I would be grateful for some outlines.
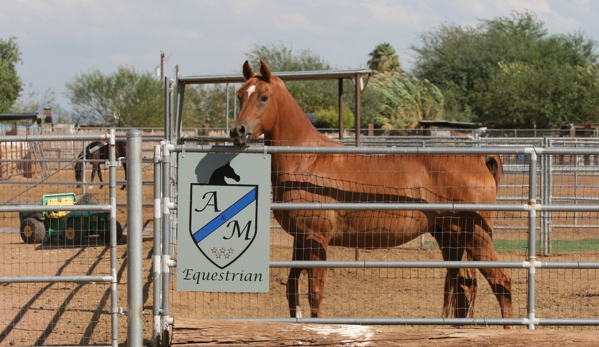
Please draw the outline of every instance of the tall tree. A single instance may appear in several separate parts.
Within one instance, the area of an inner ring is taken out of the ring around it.
[[[287,46],[282,43],[277,44],[263,45],[254,45],[253,49],[246,55],[249,61],[252,66],[259,66],[261,60],[265,61],[273,72],[296,71],[330,70],[330,66],[325,60],[308,49],[301,50],[295,54],[292,48]]]
[[[7,41],[0,39],[0,113],[4,113],[9,112],[13,104],[18,97],[23,87],[23,83],[17,73],[16,66],[21,61],[21,53],[15,37],[10,36]]]
[[[79,74],[72,80],[66,83],[68,91],[68,97],[73,106],[75,121],[102,122],[113,126],[132,127],[151,127],[164,126],[164,105],[162,85],[150,72],[142,73],[131,67],[120,66],[115,74],[105,75],[97,69],[85,74]]]
[[[368,89],[363,93],[361,101],[364,112],[363,121],[363,126],[370,122],[377,128],[381,128],[389,131],[399,129],[413,128],[420,120],[441,119],[443,115],[443,96],[439,89],[428,81],[418,79],[413,76],[404,76],[395,49],[388,43],[383,43],[376,46],[374,50],[369,54],[370,58],[368,65],[373,70]]]
[[[554,112],[559,106],[574,102],[586,105],[592,101],[580,99],[589,97],[589,93],[578,93],[578,99],[574,100],[571,93],[567,95],[557,91],[549,98],[535,98],[555,88],[552,84],[558,82],[568,88],[574,88],[580,75],[571,72],[580,68],[585,69],[590,66],[597,65],[596,42],[580,33],[564,35],[548,35],[543,23],[531,12],[518,13],[514,12],[511,17],[502,17],[491,20],[484,20],[477,26],[467,27],[445,24],[433,31],[424,33],[420,36],[421,45],[411,47],[417,54],[414,72],[418,77],[429,80],[444,92],[446,118],[455,118],[456,113],[466,115],[471,119],[484,122],[489,121],[495,124],[502,117],[501,108],[489,107],[502,101],[511,106],[523,104],[514,98],[518,95],[515,90],[508,92],[505,88],[509,86],[529,93],[518,97],[527,100],[527,109],[546,110],[554,110],[539,116],[523,109],[518,112],[519,116],[532,119],[524,121],[515,120],[502,122],[503,127],[515,127],[544,124],[546,126],[583,117],[579,108],[572,108],[575,113],[565,116]],[[530,77],[543,72],[559,74],[550,78],[536,78],[534,82],[524,86],[523,74]],[[520,74],[504,67],[526,67]],[[548,119],[539,124],[539,119]],[[513,99],[499,100],[500,97]],[[553,104],[549,107],[542,102]],[[495,98],[495,103],[491,102]]]
[[[388,43],[382,43],[375,47],[375,49],[369,54],[370,58],[368,62],[368,67],[372,70],[376,72],[389,72],[393,71],[402,73],[401,67],[398,56],[394,48]]]
[[[492,77],[488,86],[488,92],[479,95],[482,110],[479,117],[488,126],[498,128],[535,128],[546,129],[559,127],[565,123],[594,123],[599,122],[599,70],[594,64],[584,67],[565,64],[545,64],[541,67],[520,62],[516,62],[508,64],[500,64],[501,72]]]
[[[386,130],[412,128],[416,126],[418,121],[425,120],[442,119],[443,111],[443,95],[437,87],[425,80],[420,80],[414,77],[402,77],[396,73],[388,72],[378,74],[374,76],[371,82],[372,86],[380,95],[381,102],[378,117],[376,117],[376,123]]]

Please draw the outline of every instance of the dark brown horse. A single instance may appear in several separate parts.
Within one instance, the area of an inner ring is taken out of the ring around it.
[[[102,174],[100,169],[100,165],[105,163],[106,160],[109,160],[109,146],[103,142],[95,142],[91,142],[91,143],[85,147],[84,151],[79,154],[78,159],[74,167],[76,181],[81,183],[83,174],[83,164],[81,159],[84,159],[84,152],[85,154],[85,159],[90,161],[92,168],[91,178],[90,182],[93,182],[96,174],[97,173],[99,181],[103,182]],[[126,157],[126,141],[115,141],[115,158],[121,158]],[[125,179],[126,181],[127,174],[126,161],[122,161],[122,165],[125,173]],[[126,185],[122,185],[121,190],[125,189]],[[102,184],[99,188],[103,188]]]
[[[497,188],[502,172],[500,157],[476,155],[389,155],[293,154],[273,153],[271,178],[274,202],[296,202],[335,203],[340,202],[387,203],[471,203],[490,204],[496,202]],[[398,246],[414,239],[423,233],[430,232],[439,244],[445,261],[460,261],[464,258],[479,261],[497,261],[491,238],[493,218],[492,212],[428,211],[278,210],[273,213],[283,229],[294,237],[293,260],[326,260],[327,245],[367,248],[384,248]],[[249,140],[263,135],[266,145],[279,146],[342,146],[319,132],[314,128],[286,88],[282,80],[272,74],[265,63],[261,62],[260,72],[255,75],[246,60],[242,71],[247,82],[236,92],[241,106],[239,114],[230,131],[230,136],[236,146],[246,146]],[[476,290],[476,279],[473,269],[448,269],[445,283],[444,314],[462,318],[470,316]],[[290,272],[287,284],[287,296],[291,317],[302,316],[298,304],[298,278],[305,269],[309,276],[309,300],[312,317],[320,317],[326,270],[321,268],[292,269]],[[512,318],[511,279],[504,269],[481,268],[479,270],[489,283],[499,303],[503,318]]]

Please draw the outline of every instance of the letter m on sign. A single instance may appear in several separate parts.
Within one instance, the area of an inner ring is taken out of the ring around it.
[[[216,266],[223,269],[240,259],[245,252],[251,245],[257,234],[258,190],[258,185],[215,185],[192,183],[190,187],[191,194],[189,230],[191,239],[206,258]]]

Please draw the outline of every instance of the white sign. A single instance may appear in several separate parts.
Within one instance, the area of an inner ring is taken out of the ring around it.
[[[178,209],[179,217],[177,236],[177,290],[184,291],[236,292],[268,292],[269,286],[270,202],[270,155],[258,154],[209,154],[207,153],[179,153],[178,188]]]

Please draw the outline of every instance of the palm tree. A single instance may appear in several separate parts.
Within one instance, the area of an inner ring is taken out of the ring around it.
[[[402,72],[398,56],[394,48],[388,43],[382,43],[377,46],[369,55],[371,57],[368,63],[369,68],[376,72],[396,72],[400,73]]]

